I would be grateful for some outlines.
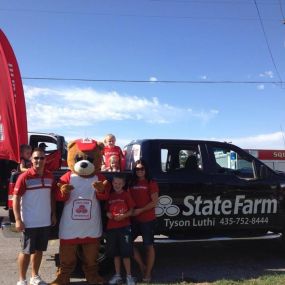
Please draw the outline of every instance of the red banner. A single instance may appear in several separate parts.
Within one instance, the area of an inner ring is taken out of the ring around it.
[[[0,29],[0,159],[7,159],[20,162],[20,153],[19,148],[21,144],[26,144],[28,140],[27,135],[27,125],[26,110],[23,87],[19,69],[17,61],[12,48],[4,33]]]
[[[258,150],[258,158],[261,160],[285,160],[285,150]]]

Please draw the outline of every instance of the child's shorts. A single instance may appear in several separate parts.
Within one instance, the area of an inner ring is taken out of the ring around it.
[[[120,256],[124,258],[125,257],[131,257],[133,254],[133,246],[131,228],[132,227],[128,226],[127,227],[111,229],[107,230],[106,234],[107,246],[107,255],[111,257]]]

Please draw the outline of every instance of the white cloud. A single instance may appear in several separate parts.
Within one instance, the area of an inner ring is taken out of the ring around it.
[[[207,111],[201,110],[203,111],[194,111],[191,109],[187,109],[188,113],[191,117],[195,117],[196,118],[201,119],[204,124],[206,123],[213,118],[219,114],[219,111],[214,109]]]
[[[281,132],[277,132],[266,134],[261,134],[254,136],[235,138],[229,138],[224,141],[230,141],[234,144],[239,146],[243,148],[252,149],[285,149],[283,133],[280,131]]]
[[[158,79],[155,77],[151,77],[150,76],[149,81],[154,82],[156,82]]]
[[[206,80],[207,78],[207,76],[206,75],[203,75],[200,77],[202,80]]]
[[[225,142],[229,142],[240,147],[240,148],[247,149],[285,149],[284,135],[281,131],[277,132],[265,134],[259,134],[251,136],[244,137],[226,138],[209,138],[207,137],[203,138],[199,137],[199,138],[192,137],[192,139],[205,140],[211,140]],[[117,144],[123,147],[134,139],[132,138],[118,138]],[[177,137],[173,137],[170,135],[165,138],[182,139],[189,139],[189,137],[183,137],[185,136]]]
[[[259,84],[261,85],[257,85],[257,89],[260,90],[264,90],[265,89],[265,85],[263,84]]]
[[[264,72],[259,74],[260,77],[274,78],[274,75],[272,71],[266,71]]]
[[[190,108],[183,108],[174,106],[160,102],[158,98],[148,98],[126,95],[122,95],[115,91],[105,92],[99,92],[91,88],[58,89],[40,88],[29,86],[24,86],[26,99],[29,129],[38,129],[42,130],[49,129],[71,126],[75,128],[86,126],[91,126],[98,122],[117,120],[138,120],[153,124],[163,124],[194,119],[199,120],[204,124],[219,114],[218,110],[200,111],[194,111]]]

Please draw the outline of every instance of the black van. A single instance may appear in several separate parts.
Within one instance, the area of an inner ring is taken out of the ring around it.
[[[124,148],[126,155],[126,170],[132,170],[133,162],[142,157],[148,162],[152,176],[158,182],[160,190],[159,202],[156,208],[157,222],[156,233],[174,239],[201,240],[214,239],[255,239],[280,237],[285,227],[285,174],[275,172],[250,154],[236,146],[223,142],[195,140],[148,139],[133,141]]]

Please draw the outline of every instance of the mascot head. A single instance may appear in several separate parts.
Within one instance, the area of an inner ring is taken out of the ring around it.
[[[93,175],[101,169],[102,159],[102,151],[104,146],[103,143],[98,142],[92,139],[78,139],[69,143],[67,148],[68,152],[67,161],[68,166],[71,171],[76,174],[83,177],[89,177]]]

